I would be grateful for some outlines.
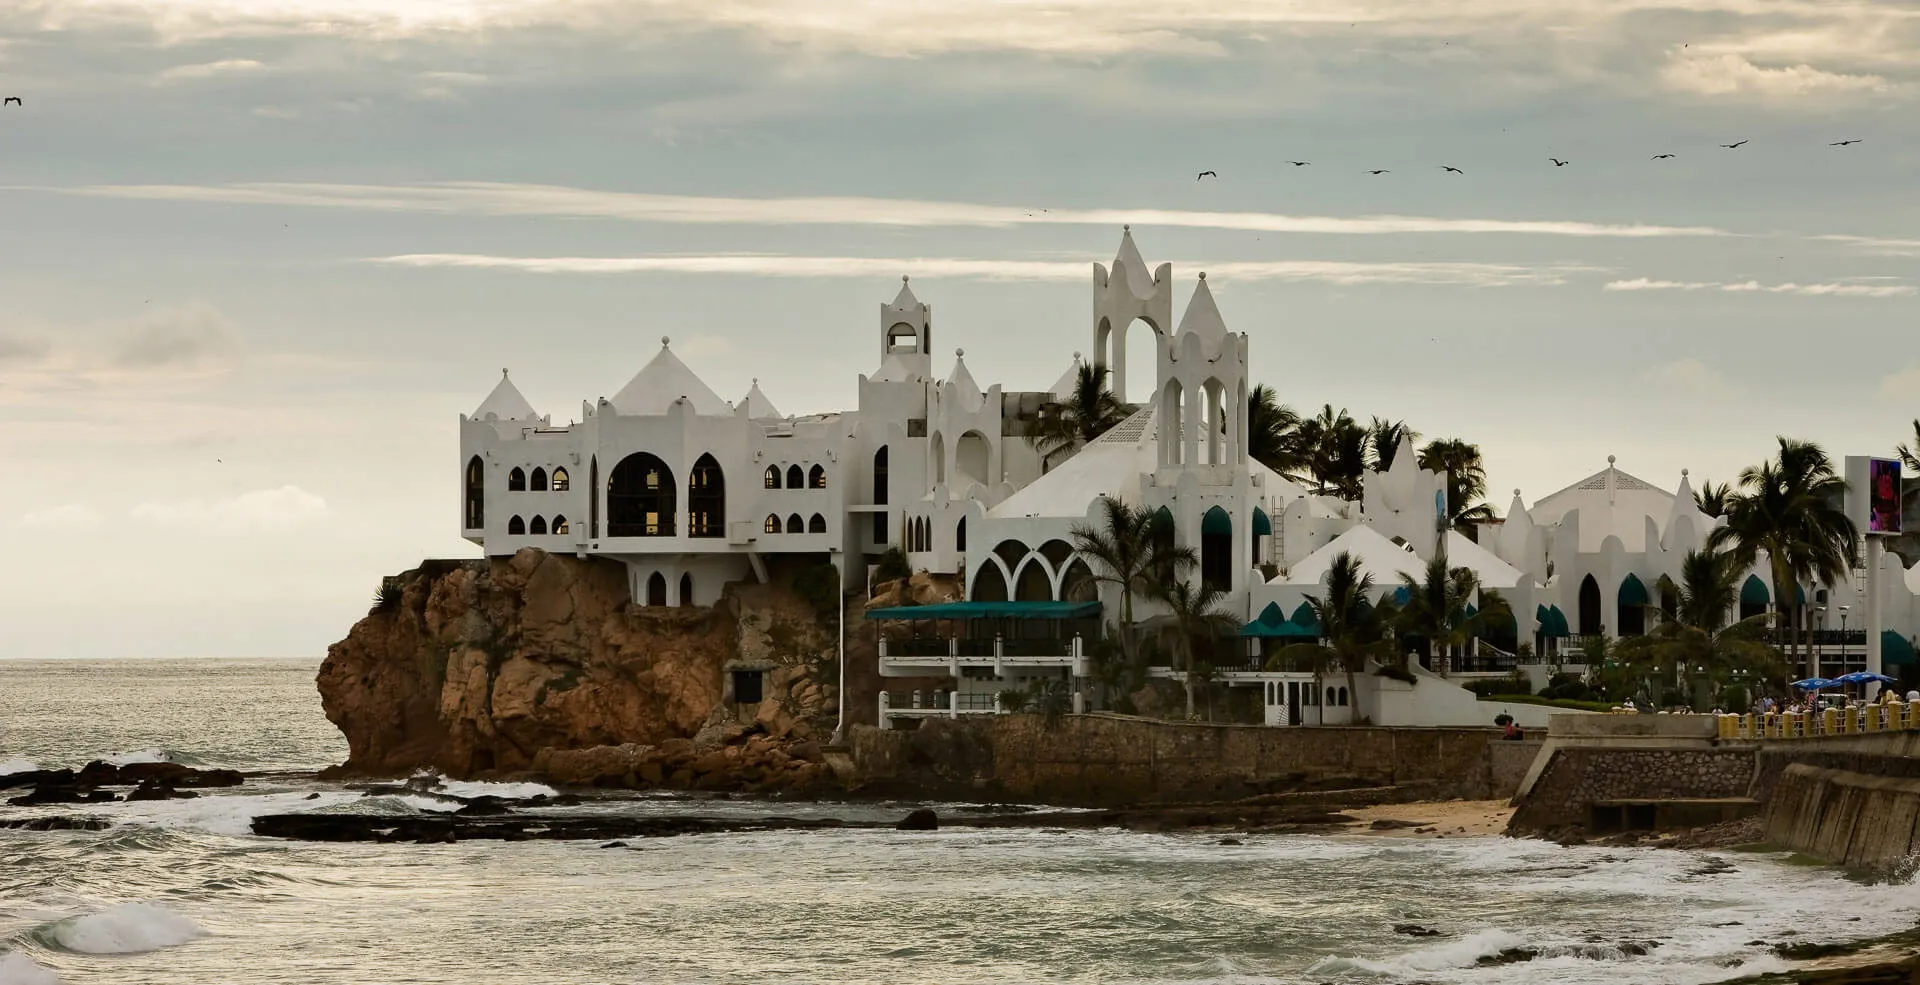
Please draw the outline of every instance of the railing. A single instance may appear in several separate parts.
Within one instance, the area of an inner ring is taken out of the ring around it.
[[[885,642],[888,656],[917,657],[947,657],[950,652],[950,642],[947,638],[931,637],[917,637],[901,639],[890,639]]]
[[[968,638],[956,640],[956,652],[958,656],[967,657],[991,657],[995,655],[995,640],[990,638]]]
[[[1080,637],[1064,638],[972,638],[956,639],[929,637],[883,638],[879,642],[879,654],[883,660],[918,660],[924,662],[956,663],[963,662],[976,665],[984,661],[1019,660],[1072,660],[1081,656],[1083,644]]]
[[[1895,701],[1825,709],[1814,712],[1789,712],[1760,715],[1722,715],[1718,717],[1718,737],[1723,739],[1763,740],[1808,738],[1896,731],[1920,731],[1920,702]]]
[[[1800,634],[1799,644],[1817,647],[1864,647],[1867,642],[1866,630],[1805,630]],[[1767,629],[1763,637],[1767,643],[1778,646],[1788,646],[1794,642],[1791,630]]]

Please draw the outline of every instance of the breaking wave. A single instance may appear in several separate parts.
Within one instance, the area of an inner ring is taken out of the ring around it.
[[[138,954],[185,943],[205,935],[205,931],[191,919],[161,906],[135,902],[116,905],[100,912],[58,921],[38,930],[34,935],[48,946],[75,953],[106,955]]]

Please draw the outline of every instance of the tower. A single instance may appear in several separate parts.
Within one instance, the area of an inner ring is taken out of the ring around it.
[[[1243,465],[1246,461],[1247,415],[1247,339],[1227,330],[1203,271],[1175,335],[1161,344],[1157,370],[1156,415],[1160,466]]]
[[[907,277],[903,275],[901,288],[892,303],[882,303],[880,307],[880,322],[882,330],[882,365],[897,359],[902,368],[921,378],[931,378],[931,307],[919,301],[910,288]]]
[[[1135,319],[1143,321],[1152,329],[1159,349],[1164,353],[1172,323],[1172,265],[1164,262],[1150,274],[1131,236],[1130,226],[1124,226],[1122,240],[1110,270],[1095,262],[1093,274],[1094,298],[1094,366],[1108,370],[1108,383],[1117,399],[1126,403],[1127,360],[1126,341],[1129,328]]]

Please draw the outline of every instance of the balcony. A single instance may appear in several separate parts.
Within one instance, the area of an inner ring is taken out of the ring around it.
[[[1082,637],[1076,635],[1070,638],[940,637],[925,636],[890,639],[883,636],[878,642],[879,667],[882,676],[928,676],[932,674],[959,676],[962,668],[993,668],[995,676],[1003,676],[1004,668],[1071,668],[1075,676],[1086,676],[1088,672]]]

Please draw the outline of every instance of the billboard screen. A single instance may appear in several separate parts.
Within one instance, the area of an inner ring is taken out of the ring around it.
[[[1863,532],[1869,535],[1897,535],[1902,532],[1901,501],[1901,471],[1899,461],[1875,458],[1868,460],[1867,491],[1867,521]]]

